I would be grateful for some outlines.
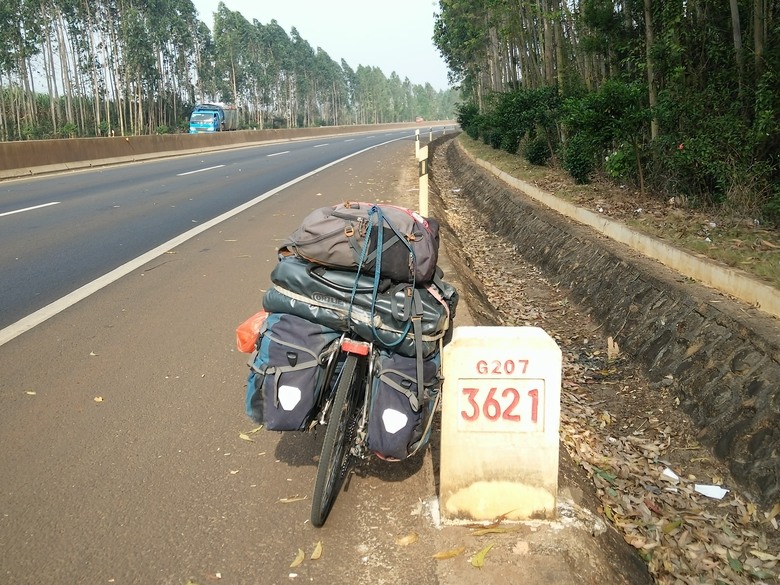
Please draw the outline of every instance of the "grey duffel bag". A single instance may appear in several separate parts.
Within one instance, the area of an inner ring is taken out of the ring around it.
[[[377,270],[383,278],[420,285],[431,281],[434,277],[437,265],[439,246],[439,225],[434,219],[423,217],[409,209],[393,205],[351,202],[319,208],[305,217],[298,229],[282,244],[280,252],[288,252],[310,261],[327,266],[372,274]]]
[[[414,287],[407,283],[400,284],[387,280],[375,284],[373,277],[346,270],[332,269],[291,256],[280,260],[270,275],[273,285],[264,293],[263,306],[266,311],[293,314],[338,331],[351,331],[363,339],[377,343],[381,347],[408,357],[416,357],[420,352],[425,358],[434,353],[451,328],[458,297],[454,287],[438,278],[424,287]]]

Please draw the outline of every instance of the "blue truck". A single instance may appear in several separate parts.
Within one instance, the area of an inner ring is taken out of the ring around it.
[[[196,105],[190,117],[189,129],[189,133],[193,134],[200,133],[208,133],[233,130],[237,129],[238,117],[238,113],[236,107],[222,104],[212,104],[207,103]]]

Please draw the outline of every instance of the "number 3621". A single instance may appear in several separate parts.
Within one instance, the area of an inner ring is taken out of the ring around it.
[[[471,387],[461,387],[463,401],[460,403],[464,407],[460,414],[465,421],[476,422],[483,418],[482,422],[521,423],[536,425],[539,421],[539,389],[519,390],[513,387],[508,387],[501,389],[494,387],[488,389]]]

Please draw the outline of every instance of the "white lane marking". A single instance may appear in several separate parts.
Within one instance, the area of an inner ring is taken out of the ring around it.
[[[221,168],[225,166],[224,164],[220,165],[205,168],[187,172],[181,173],[180,173],[176,176],[184,176],[193,174]]]
[[[283,152],[279,152],[266,155],[268,157],[272,157],[281,155],[286,154],[287,154],[291,151],[281,151]]]
[[[24,212],[38,209],[54,205],[60,204],[60,202],[56,201],[55,202],[51,202],[44,204],[39,205],[6,212],[0,213],[0,217],[6,216],[10,215]]]
[[[0,346],[1,346],[119,279],[203,232],[223,222],[282,191],[328,168],[368,151],[404,139],[394,138],[384,142],[365,148],[331,162],[279,186],[180,235],[129,261],[113,270],[10,325],[0,331]]]
[[[351,139],[347,139],[343,142],[350,142],[356,140],[353,138],[349,138]]]
[[[314,148],[318,148],[320,147],[329,145],[329,143],[322,143],[324,144],[320,144],[314,145]]]

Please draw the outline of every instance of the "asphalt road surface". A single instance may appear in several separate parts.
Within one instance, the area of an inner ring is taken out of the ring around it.
[[[0,183],[0,330],[127,262],[180,235],[207,225],[209,221],[275,194],[279,189],[355,154],[392,141],[409,141],[415,136],[412,129],[331,137],[293,142],[287,141],[176,158]]]
[[[235,326],[259,309],[279,241],[293,231],[310,209],[364,196],[394,202],[399,192],[407,191],[414,150],[413,131],[403,136],[352,137],[356,143],[330,139],[250,148],[0,184],[0,331],[7,335],[0,348],[0,584],[40,584],[331,583],[436,583],[435,565],[420,561],[437,550],[436,535],[425,505],[435,494],[430,453],[403,464],[373,463],[342,492],[324,528],[316,529],[308,521],[321,435],[261,432],[240,438],[254,427],[242,410],[248,357],[235,349]],[[124,265],[126,275],[100,283],[80,301],[57,306],[56,300]],[[14,324],[53,302],[56,309],[38,324],[13,328]],[[413,532],[420,537],[413,551],[395,541]],[[299,548],[308,556],[299,567],[289,568]],[[194,227],[207,228],[186,240],[174,238]],[[242,211],[212,225],[212,220],[240,206]],[[309,558],[319,541],[324,552],[318,561]]]

